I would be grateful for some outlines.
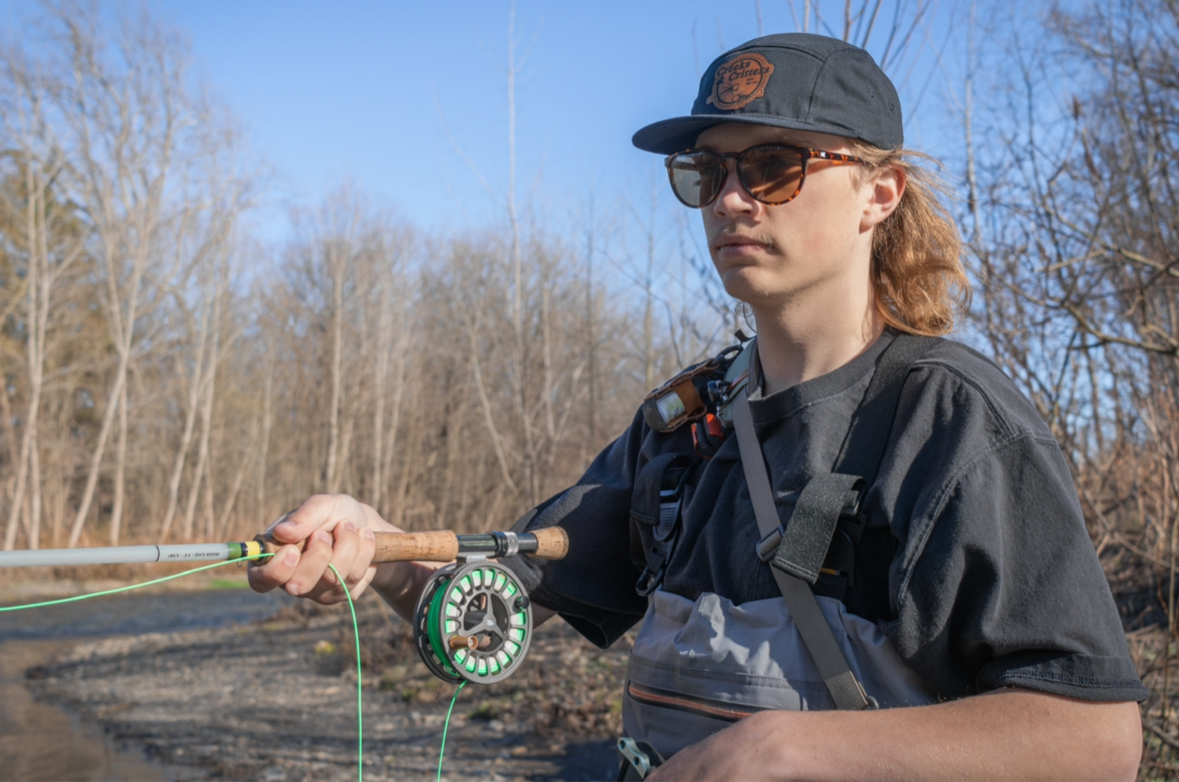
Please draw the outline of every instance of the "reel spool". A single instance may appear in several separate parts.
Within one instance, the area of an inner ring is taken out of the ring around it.
[[[445,681],[457,684],[464,680],[481,684],[498,682],[512,674],[524,659],[530,643],[533,625],[530,601],[525,591],[511,571],[489,560],[479,559],[450,565],[436,571],[419,598],[415,612],[414,636],[420,656],[433,673]]]

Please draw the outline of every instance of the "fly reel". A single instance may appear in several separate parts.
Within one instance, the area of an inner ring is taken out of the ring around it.
[[[419,598],[415,612],[414,636],[420,656],[433,673],[442,679],[457,684],[464,680],[482,684],[497,683],[513,673],[523,660],[530,644],[533,626],[530,600],[523,587],[510,570],[485,558],[450,565],[436,571]]]

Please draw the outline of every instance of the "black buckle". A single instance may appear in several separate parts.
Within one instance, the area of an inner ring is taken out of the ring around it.
[[[646,597],[656,590],[662,582],[666,568],[666,560],[658,569],[656,573],[652,574],[649,568],[645,567],[636,584],[636,592],[639,596]]]

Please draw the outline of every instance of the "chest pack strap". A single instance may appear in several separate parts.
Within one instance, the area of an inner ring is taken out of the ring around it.
[[[647,563],[636,585],[637,594],[645,597],[660,586],[678,539],[680,510],[688,480],[691,476],[694,460],[686,456],[670,453],[656,456],[641,469],[636,477],[630,520],[651,528],[653,541],[651,549],[645,552]],[[658,497],[658,505],[653,501]]]
[[[729,404],[744,472],[762,540],[757,550],[760,557],[771,564],[771,570],[804,642],[839,710],[862,710],[872,705],[860,682],[856,679],[812,592],[841,516],[855,512],[863,492],[874,480],[887,445],[904,381],[912,364],[938,340],[900,334],[882,353],[868,388],[853,417],[832,473],[815,476],[802,490],[788,524],[782,525],[774,502],[763,453],[754,428],[746,388],[733,395]]]

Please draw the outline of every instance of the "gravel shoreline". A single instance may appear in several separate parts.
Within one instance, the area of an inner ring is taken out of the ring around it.
[[[153,762],[199,769],[206,779],[263,780],[352,780],[358,777],[355,648],[346,607],[325,608],[301,601],[265,621],[213,630],[115,637],[83,642],[26,673],[26,685],[36,698],[60,705],[103,727],[118,743],[140,748]],[[449,780],[611,780],[618,763],[611,744],[619,729],[619,700],[628,644],[624,640],[608,651],[596,650],[559,619],[538,628],[528,658],[513,677],[492,686],[467,685],[459,695],[448,731],[443,777]],[[434,780],[443,723],[454,687],[434,677],[417,658],[409,628],[374,599],[362,599],[358,606],[364,668],[364,778],[371,780]]]

